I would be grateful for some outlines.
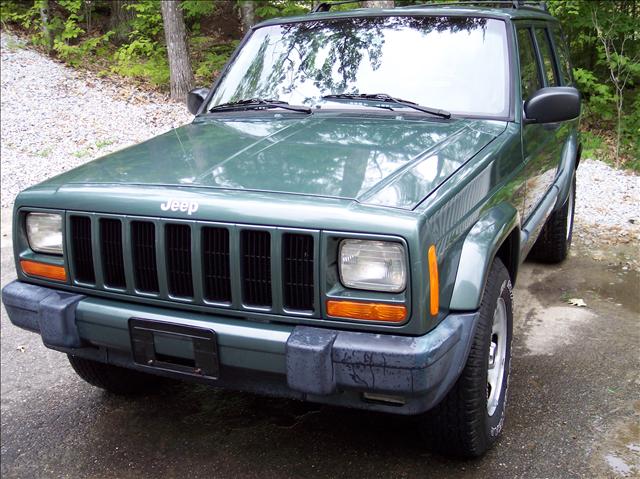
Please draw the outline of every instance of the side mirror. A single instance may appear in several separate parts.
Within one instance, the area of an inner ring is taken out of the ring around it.
[[[202,104],[210,92],[208,88],[195,88],[188,93],[187,100],[187,104],[189,112],[196,116]]]
[[[532,95],[524,104],[525,123],[552,123],[570,120],[577,118],[580,114],[580,93],[575,87],[547,87],[539,90]]]

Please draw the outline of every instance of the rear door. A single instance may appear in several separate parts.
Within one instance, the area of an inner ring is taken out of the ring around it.
[[[562,123],[542,124],[526,124],[522,123],[522,133],[523,157],[525,161],[526,177],[526,194],[523,217],[526,221],[550,189],[556,176],[561,157],[562,144],[567,135],[567,128],[563,128]],[[560,85],[559,76],[551,45],[549,33],[544,23],[517,24],[518,49],[519,53],[522,91],[522,97],[523,103],[540,88]]]

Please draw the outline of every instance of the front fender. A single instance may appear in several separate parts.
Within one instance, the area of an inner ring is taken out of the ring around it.
[[[518,228],[519,222],[518,211],[511,205],[507,203],[501,203],[488,211],[470,230],[463,244],[449,309],[468,311],[479,308],[486,279],[493,260],[500,247],[514,229]],[[514,254],[519,254],[519,246],[513,250]]]

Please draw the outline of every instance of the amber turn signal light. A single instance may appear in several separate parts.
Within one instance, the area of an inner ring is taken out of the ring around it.
[[[328,316],[364,320],[382,321],[396,323],[404,321],[407,313],[405,305],[396,305],[381,303],[328,300],[326,304]]]
[[[63,266],[54,265],[28,260],[20,260],[20,264],[23,272],[28,275],[33,276],[60,281],[67,281],[66,272]]]
[[[437,260],[435,245],[430,245],[428,252],[428,259],[430,283],[430,311],[431,315],[436,316],[439,311],[439,280]]]

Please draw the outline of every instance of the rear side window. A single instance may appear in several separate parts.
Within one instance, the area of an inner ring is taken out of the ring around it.
[[[563,85],[574,85],[569,56],[567,43],[559,28],[554,28],[552,32],[560,73]]]
[[[534,28],[536,39],[542,59],[543,64],[543,68],[546,78],[548,86],[558,86],[559,84],[555,69],[553,56],[549,37],[545,29],[541,28]]]
[[[527,100],[533,93],[542,87],[540,79],[530,31],[528,28],[517,28],[521,80],[522,96],[523,100]]]

